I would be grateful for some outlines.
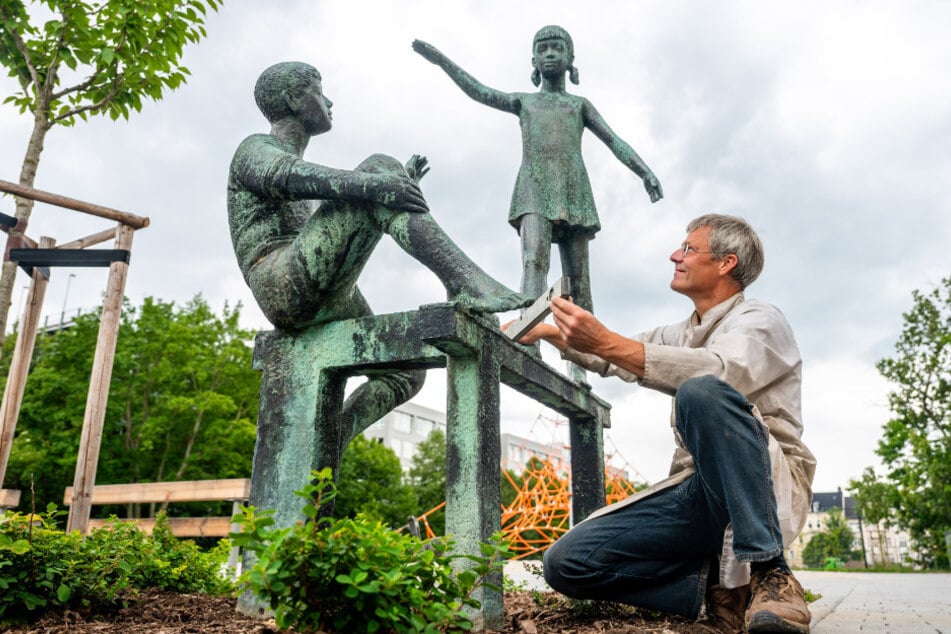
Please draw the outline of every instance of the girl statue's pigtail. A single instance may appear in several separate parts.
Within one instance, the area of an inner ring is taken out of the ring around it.
[[[578,85],[580,80],[579,75],[578,69],[571,64],[568,69],[569,71],[569,76],[570,80],[573,84]],[[537,82],[535,85],[538,86]]]
[[[534,86],[538,87],[541,83],[541,77],[540,72],[536,66],[533,71],[531,76],[531,80]]]

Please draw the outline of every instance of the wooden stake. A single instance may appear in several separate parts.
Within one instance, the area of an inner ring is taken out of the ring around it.
[[[31,284],[29,289],[17,339],[0,408],[0,487],[2,487],[25,389],[28,372],[34,348],[44,299],[48,281],[41,273],[38,268],[34,268]],[[56,244],[54,238],[42,237],[40,241],[41,248],[53,248]]]
[[[67,521],[67,532],[78,530],[83,534],[87,533],[91,509],[91,501],[95,480],[113,366],[128,264],[124,262],[113,262],[110,266],[110,272],[103,304],[100,326],[87,399],[73,488],[73,498]],[[131,250],[134,229],[127,225],[119,225],[115,249]]]
[[[0,191],[41,202],[120,222],[135,229],[146,228],[149,224],[149,218],[78,200],[6,181],[0,180]]]
[[[70,242],[59,245],[59,249],[82,249],[115,238],[117,232],[117,228],[111,228],[92,235],[77,239]]]

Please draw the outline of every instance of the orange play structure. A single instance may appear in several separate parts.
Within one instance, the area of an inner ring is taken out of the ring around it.
[[[517,492],[511,503],[502,506],[501,522],[502,532],[515,559],[522,559],[540,553],[570,528],[571,491],[570,462],[563,456],[548,455],[532,458],[527,465],[502,465],[503,479]],[[624,470],[607,466],[605,474],[606,502],[610,504],[625,498],[635,492],[634,484],[624,477]],[[427,518],[444,507],[444,502],[416,519],[427,539],[435,537]],[[555,426],[567,423],[555,420]]]

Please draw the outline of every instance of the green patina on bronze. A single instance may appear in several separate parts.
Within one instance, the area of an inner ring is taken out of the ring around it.
[[[508,93],[485,86],[430,44],[419,40],[413,42],[413,49],[426,59],[442,68],[467,95],[476,101],[519,117],[522,142],[522,160],[511,200],[509,221],[521,235],[523,270],[521,292],[530,297],[539,297],[547,288],[551,244],[558,243],[563,275],[571,278],[574,302],[592,311],[588,261],[588,242],[600,228],[589,179],[582,156],[581,139],[586,128],[603,141],[621,162],[641,178],[652,202],[660,200],[663,194],[660,182],[633,148],[616,134],[587,99],[566,92],[566,73],[574,84],[578,83],[578,72],[574,65],[574,44],[566,29],[552,25],[538,30],[532,42],[532,81],[540,90],[535,93]]]

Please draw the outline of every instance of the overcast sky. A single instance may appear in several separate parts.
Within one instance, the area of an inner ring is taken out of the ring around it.
[[[50,132],[36,181],[37,188],[147,216],[152,226],[136,233],[126,293],[136,303],[147,295],[183,303],[199,292],[215,307],[243,301],[245,326],[267,328],[237,269],[226,224],[225,188],[228,163],[237,144],[248,134],[268,130],[251,97],[255,78],[268,64],[288,60],[308,61],[322,70],[325,93],[333,100],[334,130],[312,140],[304,158],[335,167],[352,167],[374,151],[405,159],[416,152],[428,156],[432,169],[421,184],[433,214],[466,252],[499,280],[517,289],[520,276],[519,238],[505,220],[521,152],[517,118],[472,102],[438,69],[411,51],[415,37],[432,43],[485,84],[506,91],[531,91],[531,36],[543,24],[561,24],[572,34],[581,83],[568,90],[588,98],[658,175],[666,197],[652,206],[640,182],[591,133],[585,135],[584,153],[603,227],[590,248],[595,313],[614,330],[631,333],[686,318],[693,306],[668,288],[673,269],[667,256],[683,240],[685,223],[702,212],[741,214],[759,231],[768,255],[765,272],[746,294],[779,305],[797,334],[804,361],[804,439],[819,459],[815,490],[833,490],[878,462],[874,450],[888,416],[886,385],[873,364],[891,353],[914,289],[930,290],[951,272],[951,38],[951,4],[940,2],[689,3],[609,1],[580,6],[579,2],[364,2],[353,0],[254,2],[232,0],[208,20],[208,38],[187,51],[185,62],[193,73],[187,85],[121,123],[100,119]],[[606,442],[615,462],[652,481],[664,477],[673,446],[668,423],[669,398],[614,380],[590,379],[596,392],[614,405]],[[407,310],[446,298],[435,276],[384,238],[359,285],[377,313]],[[106,269],[62,269],[50,282],[45,312],[54,316],[97,304],[105,287]],[[564,430],[534,403],[506,390],[503,397],[503,429],[547,442]],[[108,222],[38,205],[30,222],[30,236],[50,235],[62,243],[107,228]],[[0,179],[16,182],[32,120],[0,105]],[[418,403],[445,409],[445,375],[432,371]],[[20,272],[10,321],[20,316],[26,276]],[[0,198],[0,211],[13,214],[12,198]],[[13,92],[13,80],[2,78],[0,94]]]

